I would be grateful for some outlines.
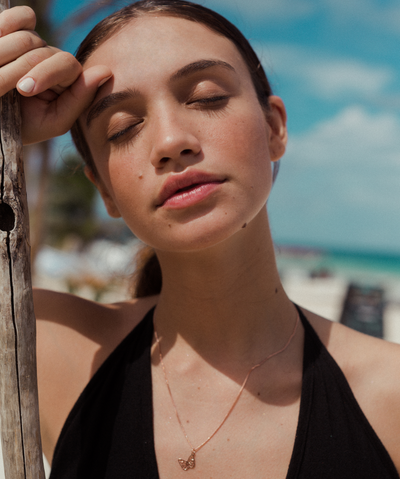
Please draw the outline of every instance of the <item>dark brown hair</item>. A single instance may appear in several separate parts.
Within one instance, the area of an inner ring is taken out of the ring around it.
[[[132,20],[145,15],[161,15],[177,17],[205,25],[213,31],[229,39],[236,46],[247,66],[259,101],[267,117],[269,109],[269,98],[272,93],[272,89],[259,59],[248,41],[240,31],[234,25],[221,15],[203,6],[184,0],[140,0],[125,7],[107,17],[95,26],[83,41],[77,51],[76,56],[77,60],[83,65],[93,52],[103,43]],[[146,261],[141,260],[137,265],[137,270],[135,284],[135,297],[142,297],[159,293],[162,284],[160,267],[154,251],[146,249]],[[78,151],[93,174],[97,176],[96,168],[89,148],[78,121],[76,121],[71,130],[72,137]],[[277,168],[273,172],[276,177]]]

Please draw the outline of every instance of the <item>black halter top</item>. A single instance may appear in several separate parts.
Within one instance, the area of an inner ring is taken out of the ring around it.
[[[109,356],[90,381],[73,407],[60,434],[55,451],[50,479],[159,479],[154,446],[150,352],[153,334],[153,310],[151,310],[138,325]],[[326,349],[301,311],[300,315],[305,331],[302,393],[296,437],[286,479],[400,479],[388,453],[361,410],[340,368]]]

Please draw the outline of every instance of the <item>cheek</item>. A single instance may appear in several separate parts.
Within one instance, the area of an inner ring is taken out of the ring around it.
[[[114,159],[111,157],[108,165],[108,169],[107,173],[110,186],[110,190],[118,206],[123,209],[128,208],[135,210],[140,206],[145,204],[146,194],[147,189],[146,185],[148,181],[148,176],[141,166],[132,161],[129,155],[122,155]]]
[[[145,232],[149,227],[149,217],[153,207],[151,197],[151,192],[154,187],[154,179],[151,166],[145,159],[143,152],[133,151],[127,147],[125,150],[105,151],[101,151],[98,149],[93,152],[96,167],[105,189],[107,195],[115,206],[127,225],[135,235],[144,240]]]
[[[220,143],[221,147],[229,149],[236,148],[241,151],[251,154],[258,150],[261,153],[266,153],[268,150],[268,126],[261,108],[254,104],[254,102],[250,102],[240,109],[238,109],[233,115],[229,115],[221,121],[217,127],[208,131],[208,136],[216,140]]]
[[[141,168],[132,161],[132,156],[128,152],[116,155],[111,154],[107,159],[98,159],[96,163],[99,175],[105,188],[106,195],[115,205],[117,209],[124,219],[126,218],[127,222],[132,223],[131,219],[140,216],[140,210],[146,206],[146,200],[149,196],[147,183],[149,175],[144,172]]]
[[[269,138],[269,128],[262,113],[255,115],[254,110],[246,112],[240,116],[225,122],[222,128],[216,130],[209,135],[210,141],[208,144],[218,145],[219,155],[227,168],[231,167],[240,172],[243,181],[255,184],[249,186],[256,186],[263,189],[269,186],[271,179],[271,163],[268,138]]]

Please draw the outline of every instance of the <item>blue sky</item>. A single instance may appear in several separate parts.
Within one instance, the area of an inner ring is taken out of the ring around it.
[[[371,250],[400,253],[400,2],[393,0],[202,0],[202,4],[223,14],[240,28],[258,52],[276,93],[284,99],[288,111],[289,141],[287,152],[281,163],[281,169],[268,205],[274,240],[283,243]],[[67,14],[66,2],[57,1],[54,13],[56,18]],[[65,44],[73,52],[81,38],[75,33]],[[71,8],[79,8],[84,2],[68,2]]]

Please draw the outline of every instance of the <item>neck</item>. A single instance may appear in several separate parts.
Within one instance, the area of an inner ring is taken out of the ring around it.
[[[212,355],[250,363],[255,362],[269,351],[273,352],[290,334],[294,326],[296,315],[293,306],[283,291],[275,263],[273,244],[269,232],[268,223],[262,227],[254,221],[229,241],[201,252],[176,254],[158,252],[163,275],[163,286],[155,316],[159,334],[163,339],[165,349],[182,340],[201,355]]]

